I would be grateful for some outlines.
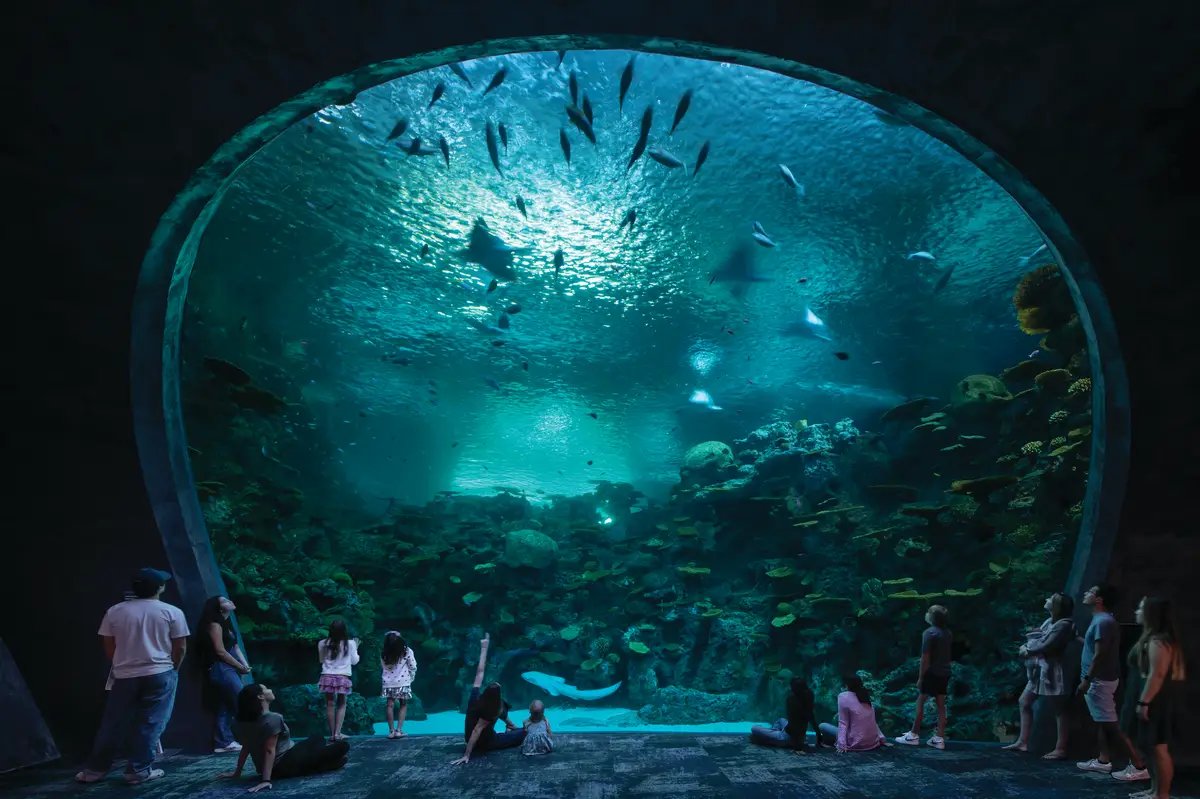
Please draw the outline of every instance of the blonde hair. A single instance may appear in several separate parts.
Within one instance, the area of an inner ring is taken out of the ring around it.
[[[946,628],[948,621],[948,609],[940,605],[932,605],[927,612],[927,617],[932,625],[939,628]]]

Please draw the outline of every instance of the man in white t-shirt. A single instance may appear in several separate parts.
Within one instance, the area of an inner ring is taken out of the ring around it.
[[[181,609],[158,600],[171,574],[146,567],[135,574],[132,585],[134,598],[115,605],[106,612],[99,630],[106,653],[112,662],[112,684],[102,721],[86,766],[75,778],[78,782],[95,783],[105,778],[119,749],[129,740],[130,754],[125,774],[126,783],[135,784],[165,776],[163,770],[153,768],[154,749],[172,713],[180,663],[184,658],[189,631]]]

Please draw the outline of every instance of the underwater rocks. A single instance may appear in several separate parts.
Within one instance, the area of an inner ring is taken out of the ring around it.
[[[551,538],[543,533],[530,529],[522,529],[507,533],[505,537],[505,562],[512,567],[529,567],[538,569],[547,568],[556,562],[559,552],[557,543]]]
[[[765,619],[748,613],[728,611],[715,619],[708,632],[708,641],[696,670],[694,685],[705,692],[724,693],[740,690],[750,695],[755,694],[763,674],[763,664],[755,652],[756,636],[764,636],[768,629]]]
[[[638,711],[638,716],[643,722],[651,724],[682,725],[743,721],[749,712],[750,703],[746,693],[708,693],[698,690],[669,686],[656,690],[650,702]]]
[[[970,375],[956,384],[951,400],[950,409],[954,415],[969,418],[987,415],[999,409],[1012,399],[1012,395],[1001,380],[991,375]]]
[[[708,485],[733,477],[736,471],[732,449],[727,445],[718,441],[709,441],[694,446],[685,454],[681,471],[681,479],[689,485],[693,484]]]

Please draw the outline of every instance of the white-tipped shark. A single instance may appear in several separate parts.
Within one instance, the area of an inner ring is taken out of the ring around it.
[[[533,671],[521,673],[522,679],[544,690],[552,696],[561,696],[581,701],[595,701],[613,695],[621,686],[623,682],[618,682],[613,685],[601,689],[583,690],[566,683],[564,678],[550,675],[540,672]]]

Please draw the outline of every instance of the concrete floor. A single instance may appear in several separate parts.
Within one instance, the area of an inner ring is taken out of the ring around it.
[[[548,757],[524,758],[515,750],[487,754],[462,767],[450,764],[464,750],[460,736],[417,736],[395,742],[378,738],[352,739],[350,764],[341,772],[310,778],[278,782],[268,796],[306,796],[336,799],[443,797],[466,799],[489,797],[745,797],[810,797],[824,799],[933,799],[966,797],[1059,798],[1125,797],[1148,784],[1123,784],[1105,775],[1082,773],[1071,763],[1052,763],[1001,751],[996,746],[958,745],[941,752],[925,747],[896,747],[872,753],[838,754],[828,750],[806,755],[751,746],[745,736],[711,735],[558,734],[558,751]],[[243,795],[252,778],[237,784],[214,777],[234,766],[234,756],[175,756],[160,762],[168,776],[137,788],[126,787],[116,772],[108,782],[92,786],[75,785],[67,768],[36,768],[0,777],[0,796],[23,799],[81,795],[103,799],[114,796],[172,799],[176,797],[230,797]],[[1198,796],[1195,780],[1173,793],[1173,797]]]

